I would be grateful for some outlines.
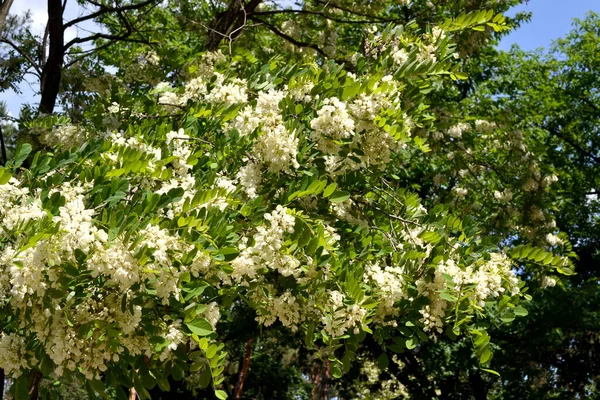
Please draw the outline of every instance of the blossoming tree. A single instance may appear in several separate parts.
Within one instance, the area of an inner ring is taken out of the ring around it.
[[[44,116],[25,122],[24,129],[38,137],[43,149],[35,154],[25,141],[16,148],[14,157],[0,172],[0,367],[14,379],[13,394],[18,399],[37,396],[41,377],[83,376],[90,391],[107,398],[107,387],[122,399],[132,387],[141,398],[150,398],[150,388],[170,391],[170,380],[193,376],[200,388],[210,387],[218,398],[225,398],[226,352],[219,321],[235,322],[235,309],[247,310],[264,331],[276,329],[304,339],[303,346],[325,366],[325,377],[339,377],[363,360],[362,347],[368,342],[380,370],[396,365],[396,357],[443,336],[472,338],[472,348],[485,370],[492,356],[487,326],[493,323],[507,323],[528,313],[521,303],[529,297],[515,270],[526,262],[535,262],[539,271],[570,273],[569,248],[543,210],[544,190],[556,180],[551,171],[541,170],[517,132],[506,132],[501,125],[462,114],[448,119],[431,107],[441,86],[464,78],[455,41],[465,32],[507,29],[503,15],[484,10],[441,20],[434,26],[389,23],[364,33],[364,50],[339,63],[327,57],[335,52],[275,57],[260,62],[246,50],[224,56],[222,51],[204,52],[188,60],[176,79],[119,89],[91,103],[78,124],[61,115]],[[519,189],[507,187],[491,163],[506,156],[505,174],[518,177]],[[528,209],[545,225],[532,229],[516,207],[538,201]],[[145,52],[142,68],[160,66],[161,59],[155,52]],[[411,184],[418,170],[423,186]],[[485,179],[485,191],[470,189]],[[272,25],[271,32],[294,38]],[[510,138],[504,149],[498,142]]]

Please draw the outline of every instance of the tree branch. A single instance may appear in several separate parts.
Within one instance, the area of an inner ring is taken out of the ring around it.
[[[329,57],[323,50],[313,43],[299,41],[284,33],[274,26],[250,14],[250,18],[254,21],[262,24],[270,30],[275,34],[295,45],[299,47],[311,48],[324,57],[329,59]]]
[[[596,164],[600,164],[600,157],[593,154],[591,152],[575,141],[557,130],[549,127],[544,127],[547,131],[568,143],[574,148],[582,155],[586,156],[592,159]]]
[[[359,15],[359,16],[368,18],[375,19],[381,22],[392,22],[395,20],[392,20],[372,15],[357,12],[351,9],[346,8],[331,2],[331,0],[326,1],[320,0],[314,0],[318,3],[322,4],[324,9],[329,6],[354,15]]]
[[[5,0],[0,2],[0,39],[2,36],[2,34],[10,8],[13,2],[13,0]]]
[[[117,7],[110,7],[103,4],[88,0],[88,2],[100,8],[98,11],[92,13],[85,16],[80,17],[70,21],[64,24],[64,28],[65,30],[69,27],[73,26],[79,23],[87,21],[101,16],[110,13],[115,12],[119,13],[119,12],[135,10],[140,9],[157,1],[158,0],[147,0],[137,4],[132,4],[127,6]]]
[[[11,41],[7,39],[0,39],[0,42],[6,43],[7,44],[15,50],[24,58],[30,63],[35,70],[38,77],[38,78],[41,77],[41,70],[40,68],[31,57]]]
[[[297,10],[290,9],[286,10],[276,10],[256,12],[252,13],[254,15],[262,15],[285,14],[289,13],[298,14],[303,14],[320,16],[326,19],[341,23],[360,24],[382,23],[386,21],[384,21],[373,19],[375,20],[347,20],[336,18],[321,12],[312,11],[304,10]]]
[[[131,34],[131,30],[120,35],[114,35],[110,34],[98,33],[82,38],[77,38],[73,39],[65,45],[65,50],[76,44],[84,43],[89,41],[93,41],[99,39],[104,39],[116,41],[122,41],[138,43],[148,44],[152,43],[146,40],[142,39],[133,39],[127,37]]]
[[[252,346],[255,339],[252,337],[246,342],[246,348],[244,357],[244,361],[242,367],[238,376],[238,379],[235,387],[233,399],[240,399],[242,395],[243,390],[243,386],[248,372],[251,360],[252,350]]]

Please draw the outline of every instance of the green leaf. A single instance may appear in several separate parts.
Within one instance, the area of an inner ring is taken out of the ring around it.
[[[497,376],[499,377],[501,376],[497,371],[489,369],[483,368],[481,368],[481,370]]]
[[[32,151],[32,146],[27,143],[23,143],[18,145],[15,151],[13,162],[13,165],[17,166],[17,167],[21,165]]]
[[[519,306],[515,308],[514,309],[513,311],[516,316],[520,316],[520,317],[528,315],[528,311],[524,308],[520,306]]]
[[[219,254],[222,254],[224,257],[224,261],[231,261],[236,258],[239,254],[239,250],[237,248],[231,247],[227,247],[229,248],[224,248],[219,251]]]
[[[211,344],[206,351],[206,357],[210,359],[214,357],[216,354],[218,350],[218,348],[215,344]]]
[[[492,353],[489,348],[489,344],[485,346],[484,347],[480,356],[480,363],[483,364],[487,363],[492,357]]]
[[[220,400],[226,400],[228,396],[226,392],[222,390],[216,390],[215,392],[215,396]]]
[[[200,336],[207,336],[213,333],[212,327],[206,319],[202,318],[198,318],[186,324],[186,325],[190,330],[191,332],[196,334]]]
[[[453,296],[449,293],[444,291],[440,293],[440,298],[450,302],[455,302],[459,299],[454,296]]]
[[[418,344],[418,340],[416,337],[413,337],[406,339],[405,344],[407,348],[407,349],[411,350],[415,348]]]
[[[331,202],[336,203],[345,201],[349,199],[350,197],[350,193],[345,191],[335,191],[331,196]]]
[[[331,363],[330,368],[331,366],[331,372],[333,377],[337,379],[338,378],[342,377],[343,373],[341,369],[337,363]]]
[[[377,359],[377,364],[379,369],[382,370],[382,371],[387,369],[389,363],[389,359],[386,353],[382,353]]]
[[[205,365],[200,374],[199,380],[199,384],[201,388],[205,388],[209,386],[212,376],[210,368],[209,368]]]
[[[4,184],[8,183],[8,182],[12,176],[11,177],[11,173],[4,168],[2,167],[0,167],[0,185],[4,185]]]
[[[515,320],[515,315],[511,312],[507,312],[507,313],[500,317],[501,321],[506,322],[504,323],[509,323]]]
[[[323,193],[323,197],[326,198],[332,195],[337,187],[337,185],[334,181],[334,183],[332,183],[326,187]]]
[[[569,276],[570,275],[574,275],[574,271],[571,268],[567,267],[557,267],[557,271],[562,274],[565,275]]]

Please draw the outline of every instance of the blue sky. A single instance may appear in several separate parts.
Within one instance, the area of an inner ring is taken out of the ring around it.
[[[517,44],[525,50],[533,50],[540,47],[548,47],[553,41],[565,35],[570,31],[573,18],[583,18],[589,10],[600,13],[600,0],[529,0],[529,2],[513,9],[507,14],[512,15],[519,11],[532,11],[533,15],[531,22],[526,24],[503,39],[499,47],[504,50],[508,50],[512,44]],[[33,89],[25,83],[22,88],[24,93],[19,95],[11,92],[0,93],[0,99],[6,102],[12,115],[18,115],[22,103],[29,103],[38,101],[38,96],[34,96]],[[11,12],[20,14],[28,8],[33,10],[33,21],[36,28],[43,30],[46,14],[44,0],[29,0],[25,1],[16,1],[13,5]],[[67,36],[74,36],[78,33],[74,30],[67,32]]]
[[[593,11],[600,14],[600,0],[531,0],[526,4],[516,7],[507,14],[511,16],[520,11],[529,11],[534,13],[531,21],[504,38],[499,47],[504,50],[508,50],[512,44],[517,44],[524,50],[533,50],[540,47],[548,47],[552,41],[564,36],[570,31],[573,18],[583,19],[588,11]]]

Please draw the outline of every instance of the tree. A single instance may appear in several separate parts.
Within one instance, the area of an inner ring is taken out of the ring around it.
[[[492,118],[501,119],[520,130],[540,147],[540,162],[551,167],[559,178],[553,197],[553,214],[559,229],[567,235],[577,256],[576,267],[577,274],[569,277],[538,277],[538,284],[529,284],[534,290],[530,317],[517,323],[512,330],[504,332],[500,342],[502,351],[495,360],[505,373],[505,382],[499,390],[506,396],[536,399],[551,398],[589,398],[598,397],[596,383],[600,371],[597,361],[599,352],[598,337],[599,316],[595,306],[598,300],[598,253],[600,241],[598,235],[598,202],[597,198],[599,158],[598,128],[600,121],[600,100],[598,93],[600,82],[597,66],[600,61],[597,49],[600,39],[600,17],[591,12],[584,20],[575,20],[572,31],[564,38],[555,42],[548,52],[539,51],[527,54],[516,47],[490,62],[488,66],[492,78],[478,88],[474,102],[479,110]],[[548,286],[556,283],[556,287],[544,290]]]
[[[530,298],[514,271],[516,264],[533,273],[571,273],[570,248],[566,240],[547,241],[549,226],[535,228],[534,206],[546,217],[553,171],[512,157],[513,149],[495,145],[506,133],[503,126],[462,114],[442,100],[460,91],[461,57],[473,57],[482,40],[507,29],[506,20],[491,9],[456,15],[454,9],[435,8],[432,20],[401,24],[387,15],[426,9],[420,1],[400,9],[383,1],[376,9],[382,19],[378,29],[356,30],[349,21],[338,30],[354,34],[344,52],[354,51],[352,58],[290,41],[294,46],[312,48],[316,54],[291,51],[267,57],[265,48],[253,48],[252,41],[275,43],[279,28],[267,21],[261,34],[235,36],[227,27],[226,57],[222,52],[191,53],[194,47],[182,45],[186,56],[164,61],[165,69],[154,68],[164,54],[151,54],[143,45],[116,43],[111,52],[97,51],[98,57],[106,61],[143,52],[142,67],[163,83],[114,78],[110,93],[90,100],[78,125],[58,114],[25,121],[47,149],[31,155],[31,145],[21,144],[0,177],[2,239],[0,295],[2,319],[0,365],[16,378],[12,390],[17,398],[37,397],[41,376],[85,378],[89,391],[105,395],[108,386],[118,398],[127,398],[126,389],[134,387],[140,396],[185,390],[184,377],[201,390],[208,387],[218,397],[256,389],[237,372],[259,375],[260,368],[246,369],[245,360],[254,356],[262,367],[285,348],[299,348],[298,369],[285,378],[306,395],[297,372],[312,376],[312,398],[327,398],[350,387],[335,387],[335,378],[386,371],[390,379],[379,382],[381,389],[394,387],[394,393],[429,398],[447,395],[446,383],[422,369],[423,355],[438,348],[437,340],[465,337],[472,343],[465,351],[478,362],[468,377],[480,380],[493,355],[489,332],[527,314],[524,304]],[[502,163],[513,178],[537,185],[536,190],[507,186],[506,177],[492,167]],[[245,361],[231,371],[225,350],[243,344]],[[186,30],[165,32],[165,50],[181,44]],[[174,25],[181,13],[170,13],[168,7],[156,7],[154,16]],[[329,12],[297,37],[310,39],[321,21],[334,18]],[[124,63],[115,75],[121,78],[134,63]],[[510,205],[532,211],[523,215],[510,212]],[[273,349],[252,344],[273,338]],[[520,152],[539,151],[521,140]],[[241,327],[247,336],[234,335]],[[363,363],[369,370],[355,372]]]
[[[153,4],[155,0],[124,2],[108,2],[87,0],[79,2],[82,6],[92,6],[91,10],[86,14],[69,21],[64,21],[64,14],[66,3],[59,0],[48,0],[48,22],[43,37],[39,37],[31,32],[27,26],[14,30],[1,40],[9,49],[6,55],[9,65],[15,57],[25,64],[16,71],[12,71],[13,78],[20,80],[18,76],[31,71],[39,80],[41,97],[39,107],[40,112],[49,114],[53,112],[60,90],[65,62],[69,65],[78,62],[98,49],[84,50],[77,46],[100,39],[105,39],[109,42],[103,46],[107,47],[117,41],[145,41],[136,36],[143,20],[143,11]],[[96,32],[84,37],[77,37],[65,42],[65,30],[87,21],[103,20],[115,26],[113,35],[100,32]]]

